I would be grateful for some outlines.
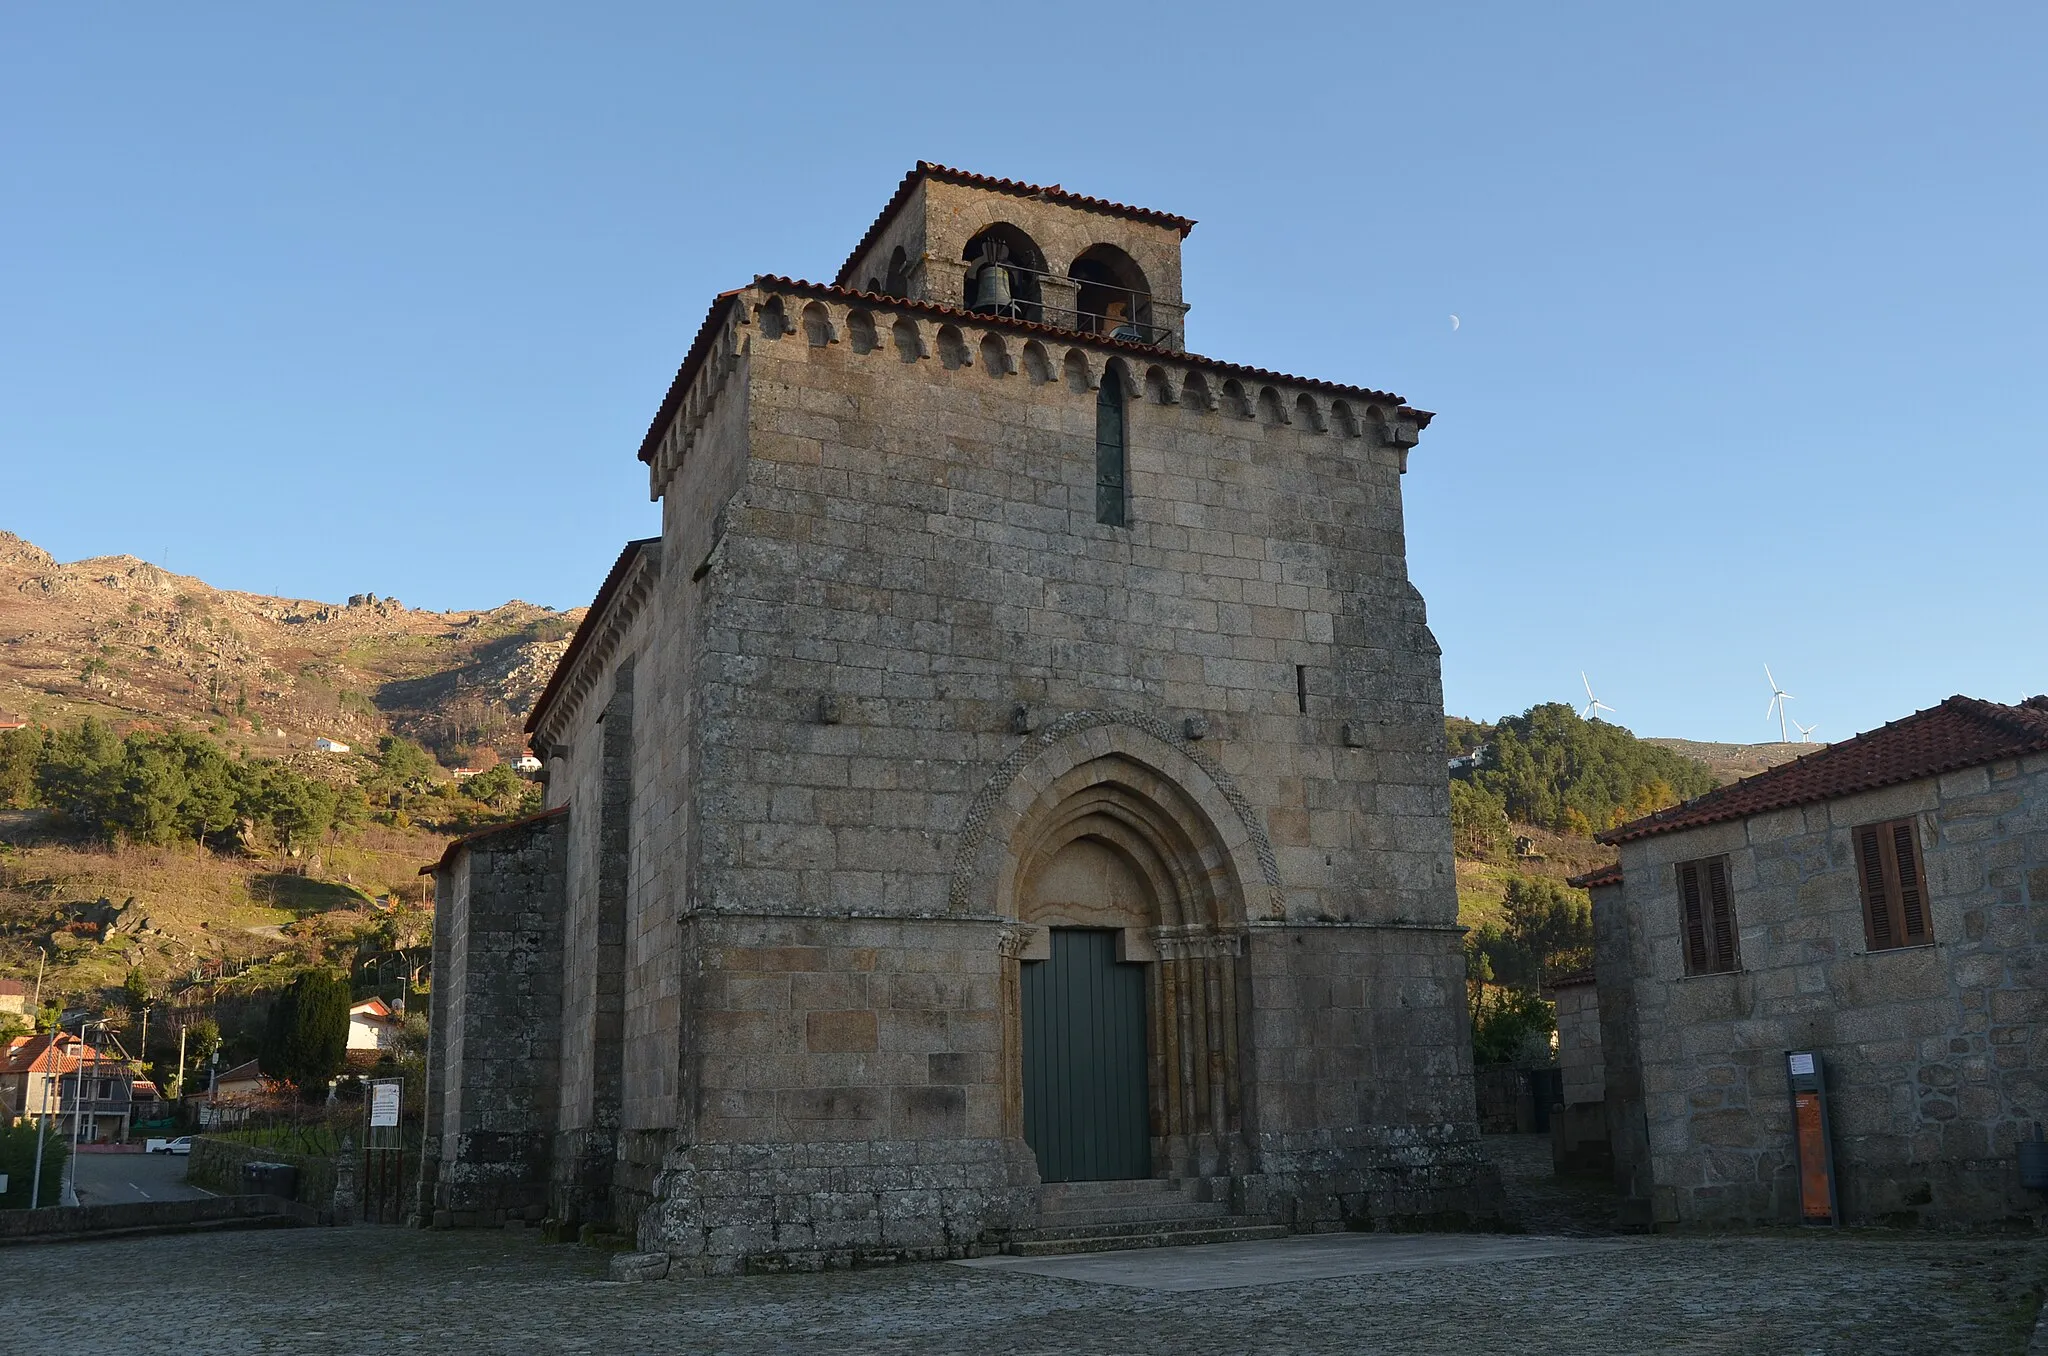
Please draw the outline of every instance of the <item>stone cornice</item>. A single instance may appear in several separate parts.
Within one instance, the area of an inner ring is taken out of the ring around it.
[[[528,723],[537,754],[545,758],[563,730],[572,725],[583,704],[601,678],[662,574],[662,546],[658,539],[634,543],[599,594],[571,646],[563,658]]]

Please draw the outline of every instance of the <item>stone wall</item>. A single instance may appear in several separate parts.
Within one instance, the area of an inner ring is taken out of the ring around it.
[[[1604,1061],[1601,1043],[1598,990],[1590,974],[1557,984],[1553,987],[1558,1041],[1558,1061],[1562,1076],[1562,1100],[1564,1105],[1594,1105],[1603,1101],[1605,1093]]]
[[[472,837],[437,871],[433,1043],[429,1082],[423,1203],[435,1225],[496,1223],[512,1218],[540,1219],[546,1210],[560,1075],[563,905],[566,813],[554,812]]]
[[[1650,836],[1625,844],[1618,911],[1603,892],[1594,902],[1608,1051],[1632,1036],[1640,1086],[1609,1087],[1619,1129],[1642,1123],[1657,1219],[1726,1224],[1796,1219],[1785,1050],[1815,1049],[1825,1061],[1842,1211],[1850,1222],[1959,1224],[2048,1219],[2040,1196],[2019,1186],[2014,1143],[2048,1108],[2048,760],[2037,755],[1725,824]],[[1910,816],[1918,822],[1934,943],[1872,952],[1866,942],[1850,833],[1857,826]],[[1674,863],[1727,853],[1741,967],[1737,972],[1685,977]],[[1609,975],[1626,971],[1633,991],[1626,1009],[1606,1003]]]

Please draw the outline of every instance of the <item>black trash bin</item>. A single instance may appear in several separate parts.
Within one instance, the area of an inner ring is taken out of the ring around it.
[[[1553,1107],[1560,1103],[1562,1098],[1562,1070],[1556,1068],[1524,1069],[1524,1077],[1531,1104],[1531,1132],[1549,1134]]]
[[[243,1165],[242,1179],[244,1194],[272,1195],[288,1199],[295,1199],[297,1168],[293,1165],[273,1162],[251,1161]]]

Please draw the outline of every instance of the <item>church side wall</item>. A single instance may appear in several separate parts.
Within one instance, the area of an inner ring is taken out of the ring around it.
[[[2048,949],[2039,920],[2048,897],[2048,758],[2038,755],[1726,824],[1650,836],[1622,846],[1635,1034],[1658,1220],[1710,1224],[1793,1221],[1798,1214],[1785,1051],[1814,1049],[1825,1064],[1841,1211],[1850,1223],[1956,1225],[2042,1219],[2041,1198],[2019,1186],[2015,1144],[2048,1105],[2043,1051],[2048,1048]],[[1909,816],[1917,821],[1934,943],[1872,952],[1866,942],[1852,836],[1854,827]],[[1741,967],[1733,973],[1685,976],[1674,863],[1726,853]]]
[[[439,1225],[494,1224],[510,1218],[539,1219],[545,1210],[560,1070],[564,816],[556,815],[503,829],[458,850],[458,863],[439,872],[436,896],[449,898],[445,916],[437,911],[437,940],[446,928],[449,998],[436,1011],[436,1044],[444,1055],[439,1069],[440,1141],[433,1188],[433,1222]]]

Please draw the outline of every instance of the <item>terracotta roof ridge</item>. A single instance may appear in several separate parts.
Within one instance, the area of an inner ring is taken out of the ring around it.
[[[1071,330],[1038,322],[971,311],[942,302],[872,293],[834,283],[821,283],[780,275],[762,274],[755,277],[755,286],[768,285],[843,299],[853,299],[901,309],[910,309],[981,325],[1024,333],[1056,336],[1064,342],[1078,342],[1141,355],[1155,361],[1179,362],[1225,370],[1269,382],[1282,382],[1350,395],[1407,408],[1405,400],[1395,393],[1265,369],[1182,350],[1168,349],[1085,331]],[[1425,425],[1433,416],[1432,412],[1413,410]]]
[[[2035,752],[2048,752],[2048,719],[2035,720],[2029,711],[1958,694],[1925,708],[1687,801],[1596,835],[1597,841],[1611,845],[1682,827],[1695,827],[1820,802]]]
[[[719,292],[714,298],[703,321],[652,420],[637,455],[640,461],[651,464],[660,438],[709,354],[717,326],[730,311],[744,287]]]
[[[644,549],[661,541],[659,536],[629,540],[622,549],[594,597],[548,681],[537,698],[524,726],[524,732],[530,735],[536,732],[543,717],[554,701],[574,662],[602,623],[602,617],[633,559]]]
[[[1567,878],[1566,884],[1575,888],[1586,889],[1604,885],[1620,883],[1624,877],[1621,861],[1617,860]]]
[[[2048,711],[2038,712],[2023,705],[2006,705],[1959,694],[1948,699],[1947,703],[2022,739],[2048,738]]]
[[[1174,227],[1184,239],[1196,223],[1192,218],[1071,192],[1058,185],[1038,185],[1016,180],[988,176],[920,159],[903,178],[834,276],[843,282],[857,260],[867,251],[903,202],[923,179],[934,178],[970,187],[979,187],[1020,197],[1037,197],[1059,201],[1076,207]]]

